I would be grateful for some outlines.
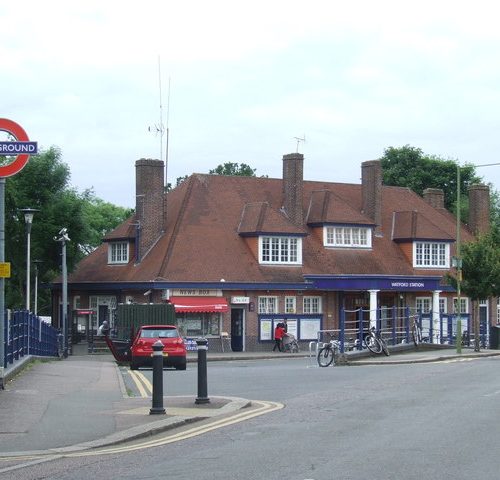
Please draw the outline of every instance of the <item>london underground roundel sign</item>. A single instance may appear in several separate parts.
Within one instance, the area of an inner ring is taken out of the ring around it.
[[[21,171],[27,163],[31,154],[37,154],[37,142],[30,142],[28,137],[24,129],[14,121],[0,117],[0,130],[10,133],[17,141],[11,142],[4,142],[0,141],[0,156],[11,156],[16,155],[16,158],[10,163],[6,165],[0,165],[0,177],[9,177]]]

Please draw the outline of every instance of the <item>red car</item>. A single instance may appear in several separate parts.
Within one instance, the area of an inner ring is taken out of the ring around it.
[[[176,326],[168,325],[151,325],[140,327],[131,345],[131,361],[130,366],[131,370],[135,370],[142,366],[152,366],[153,344],[159,340],[164,344],[163,355],[163,365],[166,366],[174,367],[178,370],[186,370],[186,349],[184,341],[180,335]]]

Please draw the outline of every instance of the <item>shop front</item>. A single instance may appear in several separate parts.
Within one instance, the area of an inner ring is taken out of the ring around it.
[[[226,299],[220,296],[173,296],[168,299],[174,306],[176,314],[177,325],[181,334],[184,338],[188,349],[192,350],[196,349],[196,339],[202,337],[209,339],[214,338],[220,339],[222,327],[222,314],[229,311],[229,306]]]

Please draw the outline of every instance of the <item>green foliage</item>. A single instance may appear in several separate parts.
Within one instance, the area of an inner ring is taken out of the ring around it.
[[[492,230],[490,233],[480,236],[477,241],[464,244],[462,248],[462,271],[463,273],[462,288],[465,294],[473,300],[478,300],[494,296],[500,296],[500,236],[498,231]]]
[[[50,282],[60,274],[61,262],[61,244],[53,239],[63,227],[67,228],[71,241],[66,244],[67,256],[67,266],[69,273],[86,252],[99,245],[105,232],[120,223],[130,214],[130,210],[118,208],[96,199],[90,191],[80,194],[70,186],[70,168],[62,162],[60,149],[53,147],[31,158],[23,170],[17,174],[6,179],[5,204],[5,260],[11,263],[11,278],[6,280],[6,308],[25,308],[25,299],[27,243],[26,226],[23,213],[20,209],[30,207],[38,210],[34,216],[31,232],[31,259],[42,261],[38,266],[39,276],[39,284]],[[39,314],[50,314],[50,293],[45,289],[39,289]],[[34,278],[29,284],[34,285]],[[35,269],[31,267],[32,275]]]
[[[223,175],[230,176],[250,176],[255,177],[256,169],[252,169],[249,165],[243,163],[239,164],[238,163],[226,162],[225,164],[217,166],[216,168],[209,171],[209,174]]]
[[[457,161],[449,159],[445,160],[437,156],[426,154],[419,148],[406,145],[400,148],[390,147],[385,150],[381,161],[383,172],[383,183],[388,185],[408,187],[421,196],[426,188],[441,188],[444,192],[445,200],[445,207],[450,210],[454,210],[456,206],[457,192]],[[480,183],[481,179],[475,175],[475,168],[471,165],[460,166],[460,184],[461,192],[466,199],[468,185],[475,183]]]
[[[117,206],[97,198],[92,190],[87,190],[82,194],[83,206],[83,215],[85,231],[84,237],[86,240],[86,244],[80,244],[81,251],[86,254],[92,252],[96,247],[100,245],[104,236],[113,228],[120,224],[127,218],[132,215],[133,210]]]

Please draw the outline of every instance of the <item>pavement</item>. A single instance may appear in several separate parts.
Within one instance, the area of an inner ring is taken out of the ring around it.
[[[0,391],[0,459],[4,462],[14,458],[56,455],[88,451],[121,444],[170,430],[178,431],[196,422],[203,425],[235,418],[245,419],[244,415],[261,414],[284,407],[274,402],[257,401],[235,397],[210,397],[210,403],[195,404],[195,395],[188,397],[164,396],[163,401],[166,414],[150,414],[152,398],[129,397],[119,368],[111,355],[85,355],[85,349],[75,349],[73,355],[63,360],[54,359],[46,360],[27,358],[18,363],[18,369],[8,368],[5,373],[5,389]],[[459,361],[465,359],[500,355],[500,350],[483,350],[479,353],[463,347],[461,355],[451,348],[429,349],[424,344],[417,350],[411,345],[392,347],[391,356],[375,355],[366,352],[346,352],[344,360],[346,365],[402,364],[443,361]],[[272,352],[235,352],[215,353],[208,352],[207,361],[229,361],[302,357],[306,367],[317,367],[314,355],[308,352],[295,354]],[[188,353],[188,362],[197,362],[196,354]]]

